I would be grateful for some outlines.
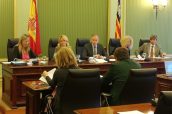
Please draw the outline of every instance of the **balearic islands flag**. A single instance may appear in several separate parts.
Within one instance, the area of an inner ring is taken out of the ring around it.
[[[122,38],[121,37],[121,27],[120,23],[121,15],[121,3],[120,5],[121,0],[118,0],[117,14],[115,15],[117,15],[116,20],[115,34],[115,38],[118,39]]]
[[[30,46],[34,53],[38,55],[42,54],[41,53],[40,38],[40,34],[38,20],[38,15],[36,5],[36,0],[30,0],[30,12],[29,16],[28,29],[30,40]]]

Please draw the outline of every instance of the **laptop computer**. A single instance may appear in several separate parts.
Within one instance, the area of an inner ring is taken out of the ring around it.
[[[164,62],[165,66],[165,70],[166,76],[172,76],[172,61],[166,61]]]

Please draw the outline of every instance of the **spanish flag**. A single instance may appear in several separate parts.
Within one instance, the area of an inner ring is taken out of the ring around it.
[[[121,27],[120,23],[121,15],[121,3],[120,5],[121,0],[118,0],[117,15],[116,13],[117,16],[116,21],[115,34],[115,39],[120,39],[121,37]]]
[[[30,40],[30,46],[34,53],[38,55],[42,54],[41,53],[40,38],[40,33],[38,19],[38,15],[36,5],[36,0],[30,0],[30,11],[29,16],[28,29]]]

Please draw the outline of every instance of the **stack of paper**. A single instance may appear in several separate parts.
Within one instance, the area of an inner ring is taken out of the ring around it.
[[[111,61],[112,62],[117,60],[115,59],[109,59],[109,61]]]
[[[48,75],[50,78],[51,80],[53,77],[53,75],[56,69],[56,68],[51,69],[53,70],[48,71]],[[42,76],[41,76],[39,80],[43,81],[43,82],[47,83],[46,79]]]
[[[95,58],[96,63],[103,63],[108,62],[103,59],[97,59]]]

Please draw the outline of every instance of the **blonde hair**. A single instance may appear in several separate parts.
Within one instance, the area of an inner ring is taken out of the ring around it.
[[[18,48],[20,53],[24,52],[22,51],[29,52],[30,48],[29,45],[27,48],[23,48],[22,42],[28,38],[29,38],[29,35],[25,34],[23,34],[20,39],[18,43]]]
[[[123,47],[127,48],[132,49],[133,45],[133,38],[131,36],[127,35],[128,36],[123,36],[125,37],[120,40],[121,46],[122,47]]]
[[[55,53],[56,52],[61,48],[60,43],[61,39],[65,39],[67,41],[66,45],[66,47],[70,47],[69,43],[68,40],[69,41],[67,36],[65,35],[60,35],[58,38],[58,43],[55,49]]]
[[[71,48],[67,47],[62,47],[56,52],[55,57],[55,61],[57,65],[58,68],[70,68],[68,67],[73,66],[77,67],[78,66],[76,58],[74,54],[74,53]]]

